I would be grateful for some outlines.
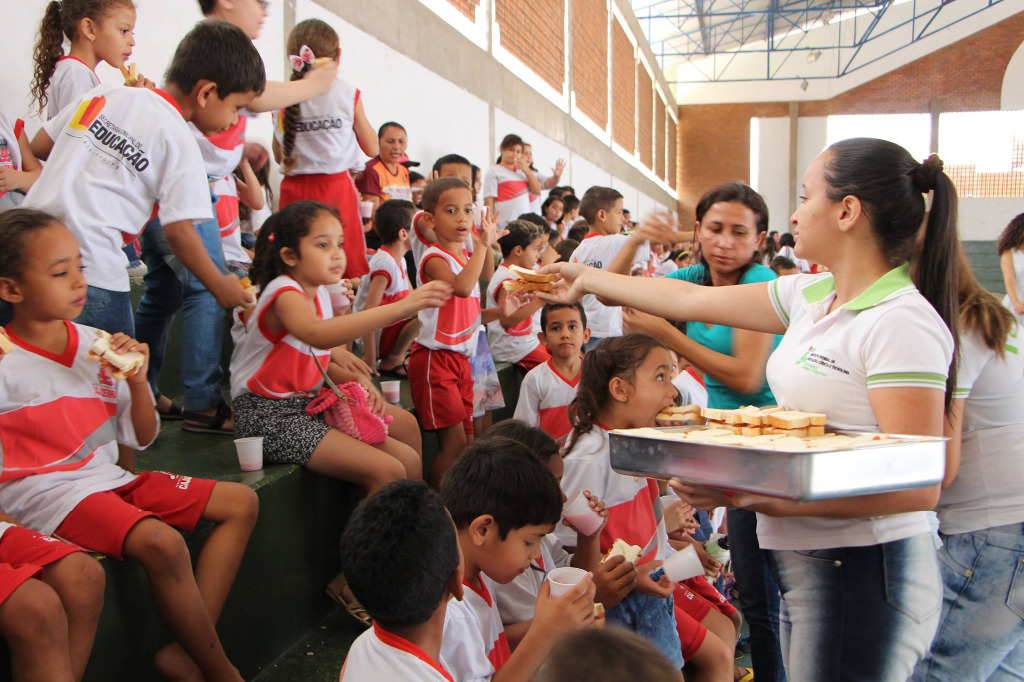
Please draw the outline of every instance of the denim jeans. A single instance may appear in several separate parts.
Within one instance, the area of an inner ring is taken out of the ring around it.
[[[730,508],[727,513],[729,545],[741,612],[748,625],[752,664],[757,682],[786,682],[780,643],[780,600],[779,589],[769,569],[765,553],[758,544],[756,513],[748,510]]]
[[[80,315],[72,321],[80,324],[93,327],[107,331],[112,334],[122,332],[130,336],[134,335],[134,329],[131,306],[130,293],[111,291],[88,285],[85,303]]]
[[[979,531],[942,536],[944,547],[939,553],[944,592],[940,624],[929,655],[918,665],[913,678],[915,682],[942,681],[970,682],[988,680],[1024,680],[1024,522]]]
[[[151,354],[148,378],[155,395],[159,395],[157,381],[166,351],[168,329],[175,313],[183,308],[182,324],[181,377],[185,389],[184,406],[187,411],[201,411],[216,407],[225,401],[220,386],[223,376],[220,361],[226,318],[225,311],[203,284],[182,265],[169,249],[160,220],[154,218],[141,234],[142,257],[148,269],[144,278],[145,292],[135,313],[136,339],[149,344]],[[194,224],[207,251],[222,272],[226,273],[217,220]]]
[[[679,636],[675,621],[674,601],[673,597],[662,598],[646,594],[634,589],[618,604],[607,611],[605,620],[609,626],[615,626],[630,630],[648,640],[657,650],[661,652],[674,668],[681,669],[684,664]]]
[[[878,545],[814,550],[767,550],[768,561],[782,594],[781,643],[787,678],[801,682],[833,682],[838,680],[864,682],[905,682],[929,649],[938,624],[941,605],[941,582],[932,536],[928,533]]]

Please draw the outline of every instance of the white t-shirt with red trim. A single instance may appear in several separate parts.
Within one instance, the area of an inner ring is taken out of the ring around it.
[[[432,350],[447,350],[459,353],[471,358],[475,355],[478,339],[477,331],[480,327],[481,312],[479,283],[477,281],[469,297],[453,296],[442,308],[427,308],[419,311],[418,317],[422,328],[416,339],[418,344]],[[418,266],[418,275],[421,282],[429,281],[425,276],[424,266],[430,259],[439,258],[445,262],[454,275],[460,274],[470,256],[464,249],[458,257],[435,243],[426,250]]]
[[[540,344],[534,323],[534,316],[529,316],[507,330],[498,319],[487,324],[487,336],[492,355],[495,361],[515,363],[521,360],[535,350]],[[506,279],[518,279],[503,262],[495,271],[487,286],[485,307],[490,308],[498,307],[497,296],[499,288]]]
[[[559,373],[550,359],[529,371],[523,379],[514,415],[515,419],[521,420],[532,426],[541,428],[562,446],[572,429],[568,416],[568,407],[576,397],[579,376],[570,379]]]
[[[0,507],[32,529],[48,535],[52,534],[68,514],[87,496],[121,487],[133,481],[136,476],[117,466],[119,444],[142,450],[151,443],[138,443],[131,417],[131,392],[126,382],[113,380],[97,362],[86,356],[97,336],[94,328],[65,322],[68,339],[66,350],[58,356],[29,344],[8,329],[8,334],[18,348],[0,361]]]
[[[531,212],[527,177],[523,171],[519,169],[511,170],[499,164],[492,167],[485,173],[482,191],[484,198],[493,198],[495,214],[499,209],[502,213],[498,218],[498,226],[502,228],[521,214]]]
[[[452,597],[447,606],[441,650],[442,657],[456,682],[471,682],[479,680],[489,680],[504,664],[511,654],[497,605],[493,598],[496,584],[481,572],[478,577],[479,587],[463,580],[464,594],[461,602]]]
[[[541,556],[537,561],[532,563],[530,569],[519,575],[510,583],[504,585],[494,584],[494,594],[502,622],[507,626],[533,619],[536,601],[543,583],[547,578],[547,574],[555,568],[569,566],[572,557],[563,547],[561,542],[555,534],[551,533],[544,536],[540,543]]]
[[[607,270],[614,258],[627,243],[631,237],[622,234],[606,235],[591,234],[586,236],[570,257],[570,263],[581,263],[598,269]],[[588,294],[582,300],[587,317],[587,324],[593,338],[604,338],[621,336],[623,332],[621,307],[607,306],[599,302],[596,296]],[[631,264],[642,264],[646,267],[650,252],[649,244],[645,242],[637,251]]]
[[[247,315],[244,323],[240,321],[236,312],[232,333],[234,345],[230,366],[231,396],[235,398],[246,393],[253,393],[267,398],[284,399],[301,396],[316,396],[324,382],[316,364],[327,370],[330,358],[330,349],[314,348],[304,343],[284,329],[274,335],[266,326],[266,313],[278,296],[287,291],[294,291],[305,297],[301,284],[289,276],[283,275],[273,279],[259,295],[256,307]],[[317,288],[315,303],[319,319],[328,319],[334,316],[328,292],[323,286]]]
[[[620,538],[631,544],[640,546],[643,550],[637,564],[664,558],[668,553],[668,538],[663,517],[658,486],[655,480],[616,473],[610,464],[608,431],[596,423],[591,430],[578,438],[564,457],[564,471],[561,483],[562,489],[569,498],[580,490],[588,490],[606,503],[608,518],[600,537],[601,553],[609,552],[615,540]],[[555,533],[565,545],[574,546],[576,542],[576,532],[562,524],[556,524]]]
[[[332,174],[361,169],[365,166],[365,157],[360,148],[354,130],[355,110],[361,94],[358,88],[339,79],[335,81],[326,93],[300,104],[292,154],[296,165],[286,170],[282,165],[282,171],[285,175]],[[275,140],[284,148],[284,110],[275,112]]]
[[[375,682],[383,680],[418,682],[455,682],[442,657],[441,661],[435,661],[420,648],[407,640],[386,630],[375,622],[371,629],[364,632],[354,641],[349,650],[339,677],[339,682]]]
[[[420,222],[426,215],[424,211],[418,211],[413,216],[410,227],[411,236],[410,241],[410,246],[413,256],[414,261],[417,265],[417,271],[423,256],[428,248],[433,245],[433,242],[429,241],[423,233]],[[466,252],[471,256],[474,252],[475,247],[473,235],[469,235],[466,240],[465,247]],[[479,235],[479,226],[474,223],[473,230],[474,234]]]
[[[228,175],[211,183],[211,189],[218,199],[214,206],[214,210],[217,220],[224,257],[226,261],[235,261],[243,263],[251,263],[251,258],[242,247],[241,236],[239,206],[240,202],[234,175]]]
[[[93,70],[81,60],[75,57],[63,56],[58,60],[47,91],[46,121],[50,120],[59,114],[65,108],[80,101],[85,94],[102,83]]]
[[[213,216],[202,156],[177,104],[162,90],[103,85],[89,92],[79,105],[67,107],[43,127],[55,144],[41,175],[28,194],[22,206],[40,209],[62,216],[80,244],[87,284],[110,291],[129,291],[127,260],[121,248],[135,239],[152,217],[158,216],[164,225],[186,220],[207,221]]]
[[[224,131],[207,136],[190,122],[189,127],[196,140],[204,161],[207,178],[211,189],[218,199],[213,208],[218,223],[225,260],[249,263],[251,259],[241,246],[239,199],[234,171],[241,163],[244,153],[245,136],[248,118],[252,115],[246,110],[241,110],[237,122]]]
[[[409,295],[410,290],[404,258],[400,261],[386,247],[382,247],[370,258],[369,263],[370,272],[363,278],[356,296],[354,311],[364,310],[371,282],[374,277],[381,276],[386,278],[387,284],[380,305],[387,305],[401,300]],[[401,320],[392,324],[402,324],[405,320]]]
[[[22,170],[22,162],[19,138],[24,129],[24,120],[14,117],[0,110],[0,168],[9,168],[15,170]],[[16,207],[24,196],[18,193],[7,198],[8,191],[0,190],[0,211]]]

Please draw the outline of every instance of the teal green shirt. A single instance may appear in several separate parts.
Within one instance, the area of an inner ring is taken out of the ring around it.
[[[713,408],[732,409],[748,405],[763,406],[776,404],[775,399],[766,380],[760,390],[750,394],[745,394],[734,391],[705,373],[705,386],[708,392],[708,406]],[[728,355],[733,355],[732,335],[733,327],[714,325],[710,327],[701,322],[689,322],[687,326],[687,336],[703,346],[716,352]],[[759,264],[753,264],[741,277],[739,284],[770,281],[776,279],[775,273],[769,268]],[[667,277],[700,284],[704,281],[705,265],[696,265],[671,272]],[[780,343],[781,336],[775,335],[772,345],[772,351]]]

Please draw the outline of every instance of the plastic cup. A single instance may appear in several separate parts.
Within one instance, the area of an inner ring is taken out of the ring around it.
[[[361,218],[366,219],[371,218],[373,213],[373,203],[366,201],[360,201],[359,207],[360,213]]]
[[[603,518],[590,507],[589,500],[583,495],[583,491],[579,490],[566,504],[563,508],[562,516],[580,532],[589,536],[596,532],[603,522]]]
[[[381,381],[381,390],[386,401],[392,404],[397,404],[400,400],[400,388],[401,382],[398,380],[393,380],[389,381]]]
[[[349,307],[350,303],[347,290],[342,282],[335,284],[327,285],[326,288],[330,296],[331,304],[333,309],[336,313]]]
[[[587,576],[587,571],[573,567],[562,567],[552,570],[548,575],[548,580],[550,584],[550,598],[556,598],[567,592]]]
[[[237,454],[242,471],[257,471],[263,468],[263,437],[249,437],[234,440],[236,446]]]
[[[652,572],[650,578],[656,582],[663,575],[667,576],[671,582],[679,582],[691,578],[704,575],[705,571],[700,559],[693,545],[688,545],[682,550],[665,559],[661,567]]]

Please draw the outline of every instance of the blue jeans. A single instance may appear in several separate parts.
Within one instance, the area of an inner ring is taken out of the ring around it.
[[[93,327],[107,331],[112,334],[121,332],[130,336],[134,336],[134,329],[131,306],[130,293],[111,291],[88,285],[86,300],[80,315],[72,321],[80,324]]]
[[[786,682],[786,677],[780,645],[780,600],[779,589],[769,569],[765,552],[761,550],[758,542],[756,513],[748,510],[729,508],[727,514],[729,545],[741,612],[748,625],[751,656],[756,679],[760,682]]]
[[[944,547],[938,552],[944,587],[944,596],[940,624],[929,655],[918,665],[913,678],[916,682],[953,680],[960,682],[1024,679],[1024,522],[979,531],[942,536]]]
[[[932,536],[928,533],[878,545],[814,550],[767,550],[768,561],[782,594],[781,643],[787,678],[801,682],[832,682],[839,680],[874,682],[905,682],[929,649],[938,624],[941,605],[941,583]]]
[[[184,406],[187,411],[200,411],[214,408],[224,402],[220,384],[223,377],[220,361],[226,318],[225,311],[203,284],[182,265],[169,249],[160,220],[154,218],[141,234],[142,257],[148,269],[144,278],[145,292],[135,313],[136,339],[149,344],[151,354],[148,378],[155,395],[160,395],[157,383],[166,350],[168,329],[175,313],[183,308],[182,324],[181,377],[185,389]],[[196,223],[195,227],[212,259],[226,275],[226,271],[217,220]]]
[[[681,669],[684,664],[679,637],[675,622],[674,601],[672,597],[665,598],[657,597],[633,590],[618,604],[606,612],[606,624],[631,630],[647,640],[662,653],[675,669]]]

